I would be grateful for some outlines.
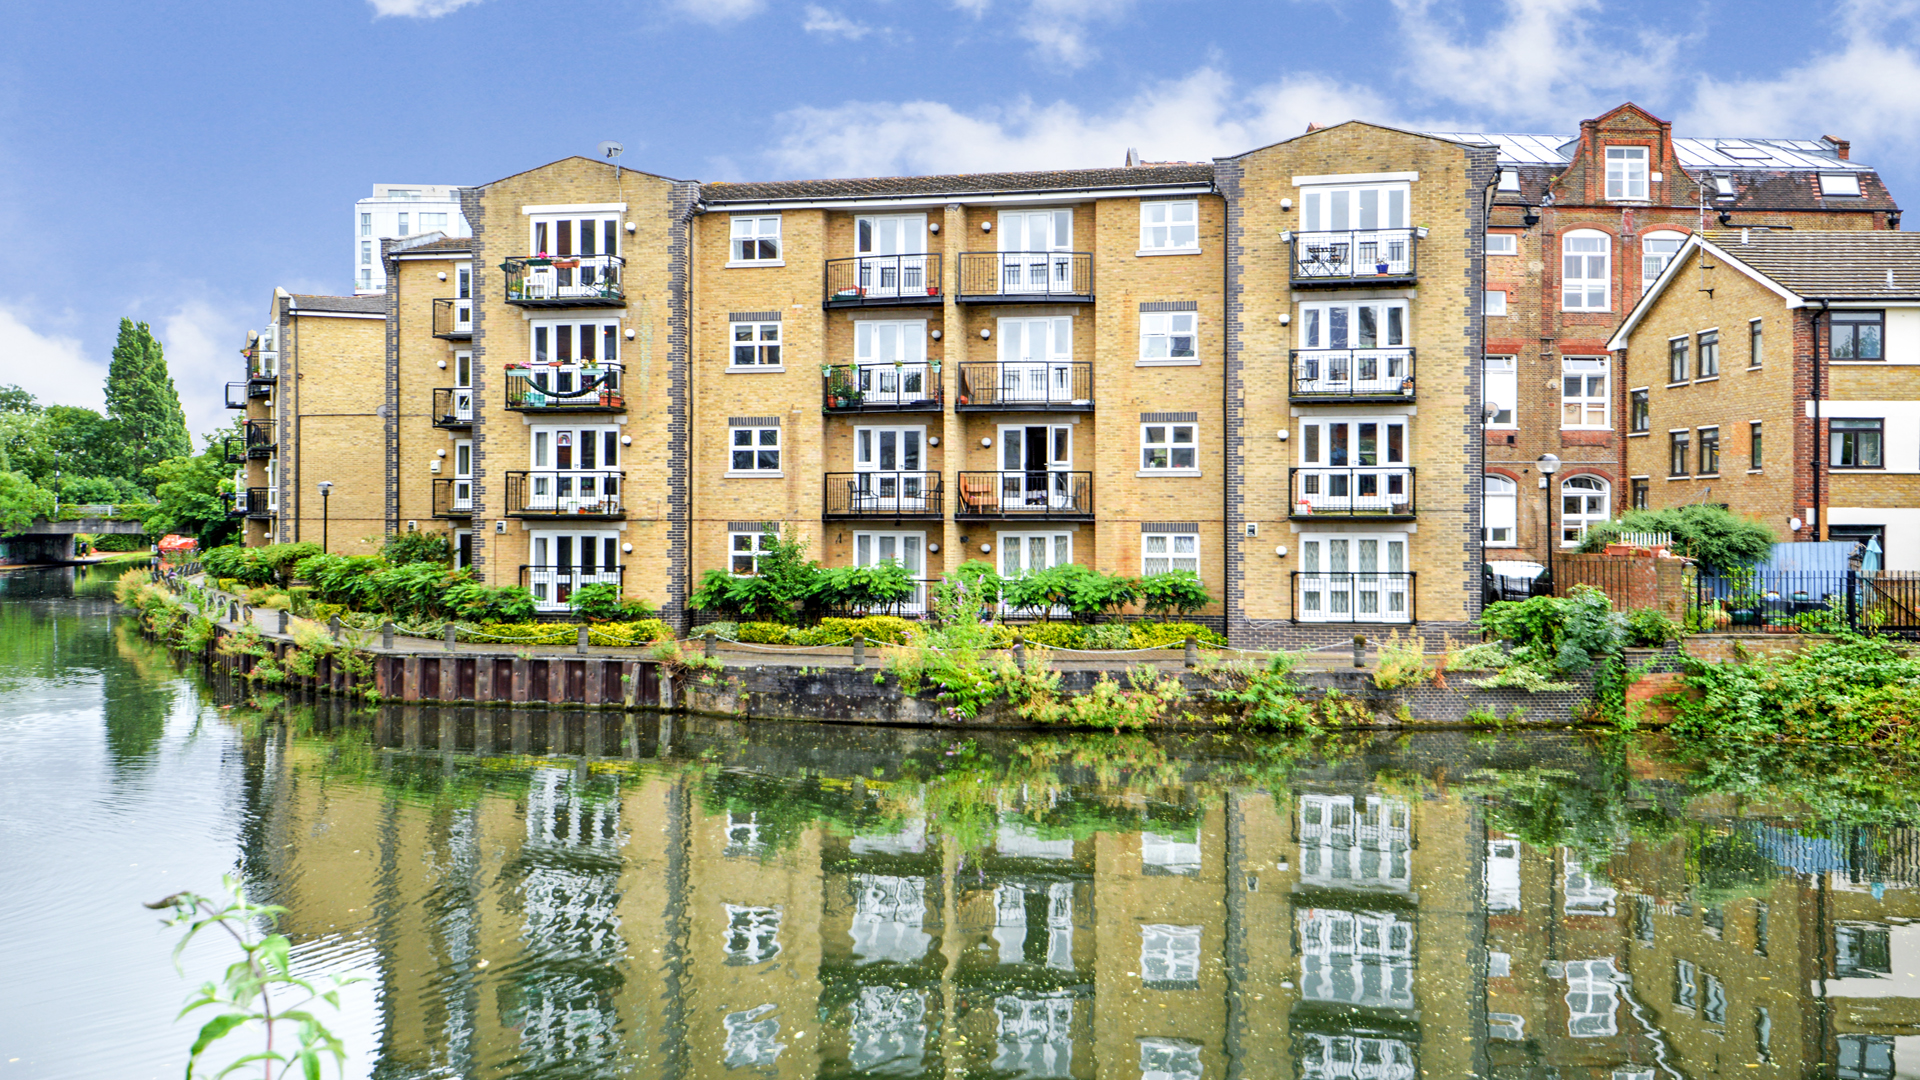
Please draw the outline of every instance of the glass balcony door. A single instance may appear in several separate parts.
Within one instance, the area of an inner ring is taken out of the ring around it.
[[[471,511],[473,504],[472,452],[473,444],[471,440],[460,440],[455,442],[454,459],[453,510]]]
[[[876,566],[891,562],[902,566],[915,581],[913,595],[889,609],[890,613],[905,615],[920,615],[926,612],[924,549],[926,535],[922,532],[855,532],[854,537],[854,566]]]
[[[619,428],[611,426],[533,428],[531,472],[528,477],[527,510],[561,513],[608,513],[619,509],[619,475],[611,470],[619,468]]]
[[[856,362],[858,366],[858,386],[867,407],[916,403],[931,399],[928,391],[930,376],[926,360],[926,324],[924,320],[882,321],[863,321],[856,323]]]
[[[562,299],[572,297],[598,297],[605,294],[607,286],[617,275],[618,217],[536,220],[533,224],[533,251],[542,264],[526,267],[525,290],[528,299]]]
[[[1037,425],[1033,426],[1000,426],[1002,455],[1000,502],[1003,512],[1039,509],[1070,509],[1074,506],[1070,472],[1072,468],[1071,425]]]
[[[1299,498],[1314,513],[1399,513],[1408,510],[1409,492],[1406,452],[1406,424],[1402,421],[1316,421],[1303,424],[1301,474]]]
[[[1067,292],[1072,281],[1072,260],[1068,253],[1072,246],[1072,210],[1002,211],[999,216],[1001,263],[1001,289],[1004,294]]]
[[[1348,622],[1406,622],[1409,618],[1406,538],[1402,535],[1383,537],[1347,536],[1306,537],[1301,540],[1302,570],[1298,578],[1299,616],[1303,621]]]
[[[473,272],[470,263],[456,264],[455,271],[456,297],[453,306],[454,331],[464,333],[472,333],[472,306]]]
[[[859,217],[856,222],[856,253],[859,257],[857,283],[866,299],[928,295],[928,288],[939,284],[928,280],[926,252],[926,214]]]
[[[473,371],[472,354],[468,352],[457,352],[454,358],[455,386],[453,397],[453,409],[455,417],[460,421],[471,422],[473,418]]]
[[[927,480],[924,455],[925,427],[860,427],[855,429],[855,506],[863,511],[884,512],[920,512],[926,508],[925,487]]]
[[[566,608],[572,592],[581,586],[599,583],[619,584],[619,543],[617,531],[572,531],[536,530],[530,534],[530,553],[526,584],[541,610],[562,610]]]
[[[999,402],[1003,404],[1065,404],[1073,401],[1072,336],[1072,318],[1003,318],[998,320],[1000,372]]]

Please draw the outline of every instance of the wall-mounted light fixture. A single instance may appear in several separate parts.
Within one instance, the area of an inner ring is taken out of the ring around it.
[[[447,280],[447,275],[445,271],[440,271],[437,275],[438,280],[443,281]]]
[[[930,338],[937,341],[942,338],[942,331],[939,329],[934,329],[930,331]]]
[[[1291,198],[1282,198],[1280,201],[1280,208],[1284,211],[1289,211],[1292,209],[1293,205]]]
[[[633,547],[631,543],[622,543],[622,549],[623,553],[631,554],[633,550]]]
[[[931,447],[937,447],[940,443],[940,436],[929,436],[926,443]]]
[[[630,446],[632,441],[631,436],[622,434],[621,439],[621,444],[624,446]]]
[[[632,221],[626,221],[624,225],[625,231],[630,234],[636,232],[636,224]]]
[[[444,369],[447,367],[447,363],[445,359],[441,359],[437,361],[437,365],[440,369]]]
[[[1288,547],[1285,545],[1278,545],[1275,549],[1276,556],[1283,558],[1288,555]]]
[[[1278,440],[1284,442],[1288,440],[1290,434],[1288,429],[1281,429],[1276,432]]]
[[[991,221],[982,221],[980,227],[983,232],[991,232],[993,226]]]
[[[627,328],[624,332],[625,339],[630,341],[635,339],[636,335],[636,331],[632,328]]]
[[[435,453],[436,457],[442,458],[446,457],[447,452],[444,447],[436,449]]]
[[[1281,313],[1278,318],[1280,324],[1284,326],[1291,324],[1291,317],[1290,313]]]
[[[928,226],[929,233],[938,234],[942,226],[937,222],[931,222]]]
[[[992,545],[989,543],[984,543],[979,546],[980,552],[984,554],[992,553]]]
[[[987,328],[983,328],[979,331],[979,335],[983,340],[987,340],[991,338],[991,329]]]

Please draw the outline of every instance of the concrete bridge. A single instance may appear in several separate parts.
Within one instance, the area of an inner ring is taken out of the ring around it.
[[[110,517],[112,507],[83,509],[103,511],[100,516],[87,516],[57,520],[38,518],[23,531],[0,537],[0,565],[68,563],[75,561],[74,538],[76,534],[98,535],[107,534],[138,535],[145,531],[143,524],[136,520],[121,520]]]

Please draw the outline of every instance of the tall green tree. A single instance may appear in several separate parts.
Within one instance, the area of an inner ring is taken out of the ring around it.
[[[143,477],[155,490],[155,506],[143,519],[148,534],[158,537],[171,532],[198,537],[203,549],[225,543],[239,534],[239,522],[228,519],[222,494],[233,491],[233,467],[224,460],[223,436],[233,433],[231,428],[207,435],[204,448],[199,454],[182,454],[150,466]]]
[[[107,418],[119,428],[126,462],[122,474],[130,478],[141,477],[148,467],[171,458],[189,455],[193,450],[175,385],[168,371],[161,344],[153,335],[148,324],[122,319],[105,386]]]

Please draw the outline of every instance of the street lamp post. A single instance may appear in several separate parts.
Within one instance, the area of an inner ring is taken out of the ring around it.
[[[329,502],[332,483],[327,481],[320,481],[317,486],[322,499],[323,511],[323,535],[322,542],[323,552],[330,552],[328,540],[329,516]]]
[[[1558,542],[1553,523],[1553,507],[1554,503],[1553,478],[1561,464],[1561,460],[1553,453],[1545,453],[1537,459],[1536,464],[1543,478],[1546,490],[1547,528],[1547,575],[1550,587],[1558,589],[1553,577],[1553,554]]]

